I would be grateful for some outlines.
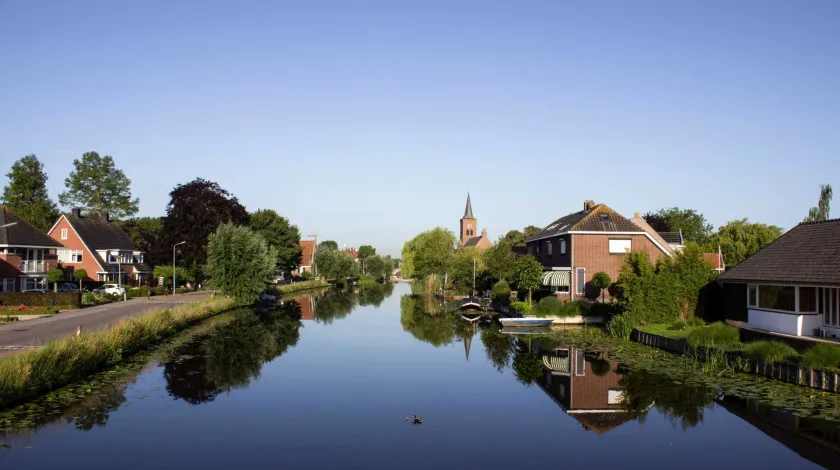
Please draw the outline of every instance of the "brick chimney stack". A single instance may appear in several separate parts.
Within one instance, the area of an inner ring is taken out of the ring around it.
[[[588,211],[595,207],[595,201],[591,200],[587,200],[585,201],[584,202],[584,211]]]

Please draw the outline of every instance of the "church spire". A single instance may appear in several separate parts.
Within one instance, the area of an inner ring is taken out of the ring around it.
[[[464,218],[468,218],[473,219],[474,217],[472,211],[471,202],[469,192],[468,195],[463,219]]]

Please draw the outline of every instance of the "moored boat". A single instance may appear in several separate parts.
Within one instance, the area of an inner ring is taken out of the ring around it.
[[[499,320],[503,327],[525,327],[544,326],[548,326],[552,324],[552,319],[536,318],[501,318]]]
[[[481,299],[474,297],[463,298],[459,303],[459,309],[463,311],[466,310],[481,310],[482,306]]]

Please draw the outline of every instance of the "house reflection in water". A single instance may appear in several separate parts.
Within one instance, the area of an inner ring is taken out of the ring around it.
[[[311,296],[303,296],[292,299],[297,303],[300,309],[301,320],[314,320],[315,297],[310,295]]]
[[[532,351],[542,357],[543,375],[536,381],[540,388],[548,395],[568,414],[580,422],[585,429],[603,434],[633,419],[621,406],[623,394],[619,385],[622,375],[616,371],[618,366],[617,362],[599,359],[597,354],[587,353],[580,348],[561,346],[547,349],[536,342],[532,344]]]

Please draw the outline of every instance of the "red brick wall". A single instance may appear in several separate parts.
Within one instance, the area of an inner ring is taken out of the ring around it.
[[[587,360],[585,363],[585,374],[581,376],[575,374],[575,362],[572,360],[572,385],[571,408],[576,410],[581,409],[585,410],[608,409],[620,408],[620,405],[610,405],[608,400],[609,390],[620,390],[619,382],[622,376],[616,372],[619,363],[610,360],[611,371],[603,376],[598,376],[593,373],[591,361]]]
[[[21,258],[19,255],[11,254],[0,254],[0,279],[5,278],[13,278],[17,279],[20,273],[19,268],[21,264]],[[19,290],[19,285],[16,279],[15,290]],[[1,284],[0,288],[2,288]]]
[[[57,225],[47,234],[52,238],[70,249],[79,249],[83,250],[82,263],[64,263],[64,267],[68,273],[68,275],[77,269],[86,269],[88,279],[97,280],[97,272],[101,270],[92,254],[85,248],[83,243],[66,219],[62,217]],[[65,227],[68,231],[66,240],[61,240],[61,230]]]
[[[587,285],[586,296],[574,296],[579,299],[586,297],[591,299],[596,298],[601,294],[597,290],[588,285],[596,272],[602,271],[608,274],[613,282],[617,281],[625,256],[621,254],[609,254],[609,239],[631,239],[631,251],[636,252],[640,251],[648,253],[654,263],[660,256],[667,256],[643,234],[635,235],[587,234],[579,235],[572,235],[573,265],[572,275],[573,295],[577,292],[578,288],[575,284],[577,280],[576,268],[585,268],[585,274]]]

